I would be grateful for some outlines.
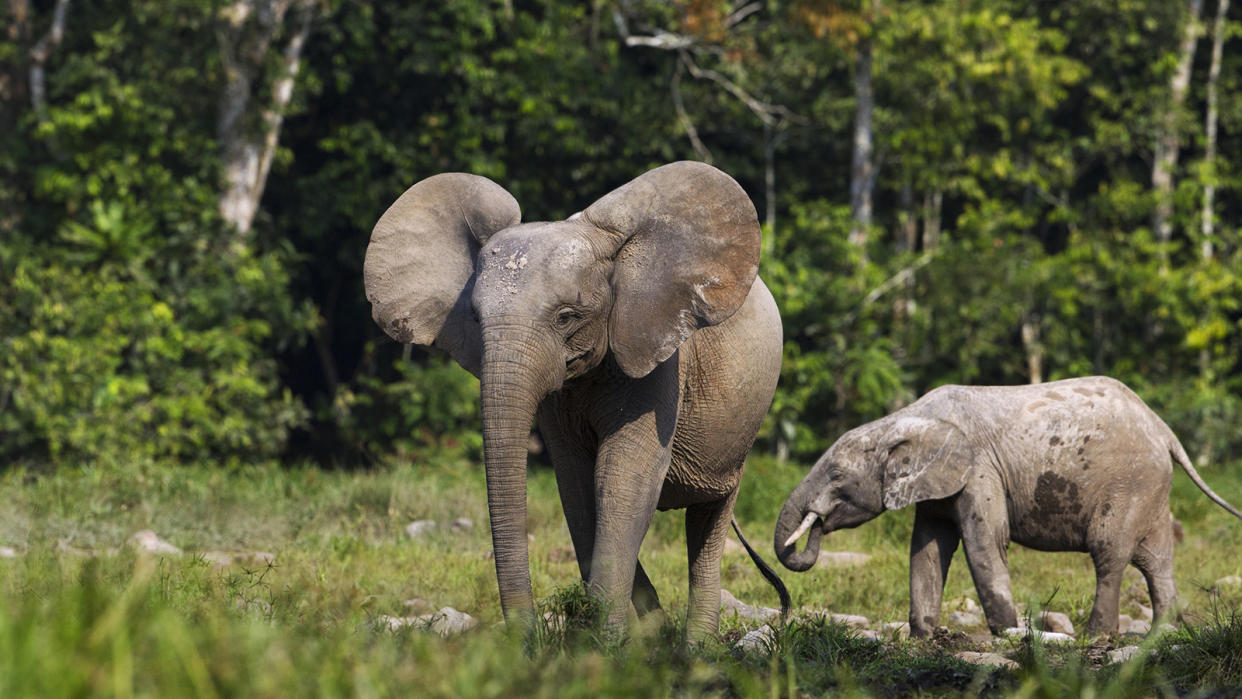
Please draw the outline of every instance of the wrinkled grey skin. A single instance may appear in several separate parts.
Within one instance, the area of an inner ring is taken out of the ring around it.
[[[944,583],[953,553],[960,542],[992,633],[1019,624],[1010,589],[1006,552],[1010,540],[1038,550],[1090,552],[1097,574],[1096,598],[1086,629],[1090,634],[1117,633],[1120,584],[1125,566],[1132,562],[1146,577],[1155,615],[1159,618],[1175,599],[1172,520],[1168,503],[1174,459],[1210,498],[1241,519],[1242,515],[1205,486],[1171,429],[1125,385],[1107,377],[1086,377],[1023,387],[941,387],[891,415],[847,432],[821,458],[784,504],[773,539],[778,557],[792,570],[805,570],[815,563],[821,534],[860,525],[886,511],[916,504],[910,559],[911,634],[927,637],[938,623]],[[808,513],[816,514],[806,549],[801,552],[785,544]]]
[[[639,615],[659,608],[658,596],[637,559],[640,545],[656,509],[685,508],[690,595],[687,629],[692,636],[714,633],[719,619],[720,560],[746,456],[773,395],[781,361],[782,329],[773,298],[758,276],[759,229],[754,207],[739,185],[722,172],[701,163],[678,162],[647,172],[566,221],[521,224],[517,203],[500,187],[484,178],[454,172],[426,179],[408,190],[377,223],[365,258],[365,281],[375,320],[396,340],[441,347],[480,379],[488,497],[500,599],[507,619],[528,619],[533,609],[526,532],[526,446],[531,420],[536,420],[548,447],[582,577],[609,603],[611,627],[624,626],[632,602]]]

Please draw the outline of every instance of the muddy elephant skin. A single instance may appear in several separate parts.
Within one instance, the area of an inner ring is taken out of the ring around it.
[[[1168,503],[1174,460],[1210,498],[1242,520],[1242,515],[1205,486],[1171,429],[1125,385],[1107,377],[1086,377],[1028,386],[1002,387],[943,386],[890,415],[847,432],[822,457],[785,502],[773,539],[778,558],[789,568],[803,571],[815,563],[820,537],[833,530],[857,526],[887,511],[916,505],[910,557],[911,634],[927,637],[938,623],[944,583],[953,553],[961,543],[990,628],[995,633],[1018,624],[1007,568],[1007,547],[1011,541],[1039,550],[1089,552],[1097,573],[1095,602],[1087,624],[1088,634],[1117,633],[1120,588],[1125,565],[1132,563],[1145,575],[1156,617],[1166,614],[1176,596],[1173,573],[1173,523]],[[805,550],[796,551],[797,541],[810,531]]]

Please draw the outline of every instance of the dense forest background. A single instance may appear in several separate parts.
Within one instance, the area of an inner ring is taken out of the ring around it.
[[[1101,372],[1127,381],[1167,419],[1201,463],[1242,454],[1242,15],[1228,0],[587,0],[447,0],[415,3],[327,0],[6,0],[0,32],[0,455],[4,463],[74,463],[135,458],[238,462],[292,457],[344,465],[413,457],[428,449],[480,450],[476,382],[447,359],[394,344],[375,327],[361,288],[361,262],[372,224],[405,187],[432,174],[455,170],[487,175],[514,193],[527,220],[561,219],[651,167],[682,158],[708,161],[738,178],[756,204],[765,233],[761,270],[783,313],[786,338],[782,382],[756,448],[795,458],[812,458],[842,431],[948,382],[1013,384]]]

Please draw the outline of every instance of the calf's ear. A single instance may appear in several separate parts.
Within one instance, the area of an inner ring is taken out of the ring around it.
[[[884,459],[883,470],[883,500],[886,510],[897,510],[917,502],[946,498],[959,492],[965,485],[974,464],[975,456],[974,449],[961,430],[947,421],[921,418],[901,418],[879,443],[880,458]]]

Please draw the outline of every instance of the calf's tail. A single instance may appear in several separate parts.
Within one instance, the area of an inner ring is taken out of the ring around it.
[[[1176,462],[1180,464],[1192,481],[1214,502],[1242,521],[1242,513],[1236,509],[1210,489],[1200,476],[1194,467],[1185,450],[1179,442],[1174,441],[1170,449],[1171,454]]]

